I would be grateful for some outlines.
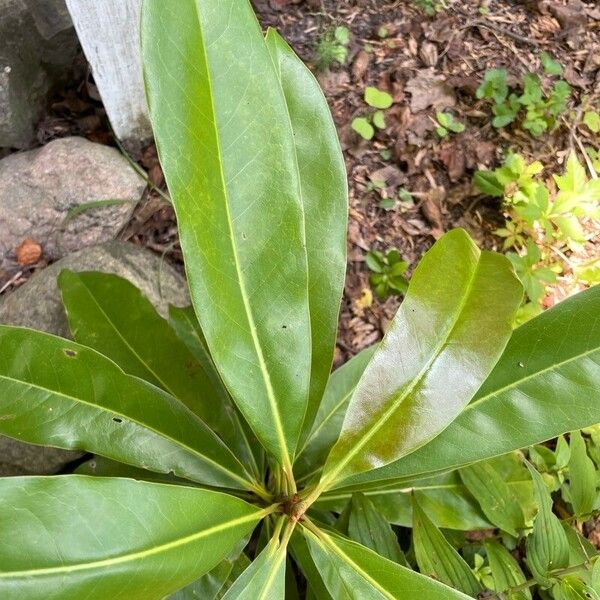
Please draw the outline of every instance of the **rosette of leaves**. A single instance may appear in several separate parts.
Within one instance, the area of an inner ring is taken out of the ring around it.
[[[346,63],[348,55],[348,46],[350,42],[350,32],[348,28],[344,26],[338,26],[326,30],[320,38],[316,48],[316,66],[319,70],[324,71],[328,70],[336,63],[343,65]]]
[[[193,308],[171,310],[167,321],[128,282],[111,275],[63,272],[60,285],[74,341],[18,327],[0,326],[0,433],[28,443],[92,452],[96,457],[69,476],[0,478],[0,598],[11,600],[240,598],[270,600],[299,597],[448,600],[470,597],[480,586],[431,526],[438,527],[425,500],[414,517],[422,544],[415,562],[404,562],[390,525],[396,517],[372,514],[377,496],[405,502],[407,494],[388,490],[424,487],[430,479],[456,480],[456,470],[600,421],[599,379],[600,295],[595,289],[577,295],[512,332],[511,324],[523,292],[507,258],[478,249],[462,229],[445,234],[427,253],[413,275],[406,296],[383,341],[330,375],[346,265],[346,175],[333,121],[314,78],[274,30],[264,38],[248,2],[237,0],[150,0],[144,4],[142,24],[143,57],[149,105],[160,157],[177,214]],[[372,502],[353,502],[358,511],[344,528],[344,508],[355,491]],[[445,579],[428,577],[436,556],[445,556]]]
[[[382,252],[377,250],[370,250],[366,256],[366,262],[368,267],[372,272],[369,277],[369,281],[375,293],[380,299],[384,299],[392,295],[405,294],[408,288],[408,283],[404,275],[409,266],[407,262],[403,260],[398,250],[393,248],[386,252]]]
[[[365,89],[364,96],[365,103],[371,107],[377,109],[375,112],[362,116],[354,118],[351,124],[352,129],[364,139],[370,140],[374,137],[376,129],[385,129],[386,125],[384,110],[390,108],[393,103],[393,98],[389,93],[370,86]]]

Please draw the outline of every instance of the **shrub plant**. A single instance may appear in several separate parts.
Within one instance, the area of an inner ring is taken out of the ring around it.
[[[143,13],[143,51],[149,104],[160,156],[178,218],[193,308],[173,308],[165,321],[134,286],[110,274],[62,272],[59,282],[74,342],[23,328],[0,326],[0,432],[26,442],[91,452],[96,456],[72,475],[0,479],[0,597],[9,600],[136,600],[206,598],[244,599],[319,598],[448,600],[473,597],[492,585],[503,597],[528,598],[531,588],[592,591],[594,556],[582,561],[550,507],[550,496],[537,469],[530,473],[513,451],[600,422],[599,288],[582,293],[513,331],[511,325],[523,292],[508,259],[478,249],[462,229],[448,233],[427,253],[413,275],[404,300],[383,341],[330,375],[345,268],[347,198],[344,164],[328,107],[313,77],[274,30],[263,37],[248,2],[237,0],[146,0]],[[497,527],[500,534],[474,550],[446,529]],[[500,540],[516,544],[525,539],[529,580]],[[570,501],[586,515],[591,505],[571,480]],[[398,540],[396,525],[414,526],[413,550]],[[575,434],[570,440],[583,465],[582,442]],[[532,526],[531,496],[535,488],[538,510]],[[571,566],[572,554],[585,567],[583,576]]]

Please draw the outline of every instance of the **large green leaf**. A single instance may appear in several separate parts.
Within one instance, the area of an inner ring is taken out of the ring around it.
[[[118,364],[127,373],[139,377],[163,389],[181,401],[222,437],[231,437],[233,422],[220,389],[214,386],[203,366],[139,290],[128,281],[113,274],[88,272],[78,273],[63,270],[59,277],[59,283],[72,335],[77,342],[95,349]]]
[[[0,493],[3,503],[0,520],[0,597],[7,600],[107,600],[159,600],[209,571],[227,555],[240,540],[251,531],[266,511],[224,494],[193,488],[139,482],[125,479],[92,478],[83,476],[0,479]]]
[[[210,351],[227,387],[256,434],[291,478],[291,460],[297,444],[307,405],[310,380],[311,340],[304,220],[293,134],[283,93],[273,63],[248,0],[167,0],[145,3],[142,21],[142,41],[148,102],[159,154],[178,219],[180,237],[193,303]]]
[[[327,589],[319,571],[313,560],[305,537],[298,528],[294,532],[290,540],[290,550],[293,557],[299,568],[307,581],[307,598],[310,598],[309,591],[316,600],[333,600]]]
[[[422,600],[465,600],[469,597],[438,582],[397,564],[354,542],[333,533],[304,528],[303,532],[306,537],[313,559],[332,597],[338,600],[404,600],[408,598],[418,598]]]
[[[596,286],[558,304],[515,330],[505,351],[492,373],[470,404],[448,428],[426,446],[387,466],[343,483],[350,489],[363,489],[458,467],[542,442],[570,431],[587,427],[600,423],[600,351],[600,286]]]
[[[248,425],[241,417],[237,411],[214,363],[204,336],[192,306],[182,308],[174,306],[169,306],[169,323],[179,337],[186,345],[200,364],[210,380],[212,386],[216,393],[217,402],[222,403],[230,414],[232,425],[228,431],[221,434],[226,443],[235,451],[237,456],[259,477],[264,474],[263,466],[265,458],[263,449],[254,436]]]
[[[343,291],[346,267],[346,240],[348,204],[347,195],[347,179],[345,165],[336,130],[327,102],[314,76],[275,30],[269,29],[266,42],[277,69],[286,101],[293,132],[300,177],[301,194],[304,211],[308,269],[309,297],[312,343],[312,359],[309,401],[302,435],[305,439],[312,427],[330,372],[335,344],[339,309]]]
[[[489,539],[484,541],[484,545],[493,577],[495,590],[498,592],[505,592],[510,588],[518,586],[526,582],[526,578],[521,568],[516,560],[506,548],[501,543],[496,540]],[[531,593],[529,589],[525,589],[511,594],[509,600],[531,600]]]
[[[51,335],[22,328],[0,326],[0,433],[28,442],[68,449],[87,450],[127,464],[163,473],[169,473],[211,485],[248,489],[255,487],[241,464],[219,438],[192,412],[169,394],[140,379],[126,374],[114,363],[92,349]]]
[[[372,346],[362,351],[335,371],[329,378],[312,430],[298,453],[294,467],[299,476],[299,481],[306,480],[321,469],[331,448],[335,443],[339,435],[350,398],[377,346]]]
[[[390,463],[424,445],[449,425],[465,407],[495,365],[510,336],[513,318],[522,296],[522,289],[508,260],[499,254],[480,251],[466,233],[461,229],[445,234],[423,258],[413,276],[407,293],[393,322],[362,376],[351,399],[340,436],[330,453],[323,471],[320,487],[326,489],[349,477]]]

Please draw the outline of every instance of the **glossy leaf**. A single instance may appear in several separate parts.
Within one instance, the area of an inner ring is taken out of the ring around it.
[[[256,524],[266,512],[225,494],[194,488],[136,482],[132,480],[63,476],[0,479],[0,496],[3,500],[0,522],[2,541],[0,548],[0,597],[15,600],[67,600],[85,598],[89,600],[157,600],[189,583],[215,567]]]
[[[390,523],[407,527],[412,527],[412,516],[411,495],[414,495],[419,504],[438,528],[465,530],[489,529],[494,526],[483,513],[479,504],[461,480],[458,471],[412,481],[405,481],[386,488],[368,490],[363,492]],[[528,521],[532,520],[537,508],[532,498],[533,491],[530,477],[521,460],[514,453],[493,459],[489,462],[506,482],[512,495],[516,497]],[[354,493],[334,490],[323,495],[316,503],[317,507],[340,512]]]
[[[518,563],[515,559],[505,547],[497,541],[491,540],[485,540],[484,545],[493,577],[495,591],[501,592],[505,592],[509,589],[525,583],[526,578]],[[531,600],[531,593],[529,589],[525,589],[510,595],[509,600]]]
[[[351,501],[352,508],[349,516],[348,531],[349,537],[366,547],[372,549],[378,554],[392,561],[405,566],[409,566],[394,531],[386,520],[377,510],[371,501],[361,493],[355,493]]]
[[[184,308],[169,306],[169,323],[177,335],[186,345],[200,364],[210,380],[210,384],[215,391],[215,402],[225,407],[232,423],[227,431],[219,432],[230,448],[234,449],[237,456],[259,477],[263,472],[264,452],[246,423],[240,416],[235,407],[214,363],[204,336],[197,319],[192,305]]]
[[[490,376],[469,405],[446,430],[424,447],[387,466],[343,483],[350,489],[364,489],[372,485],[379,486],[384,482],[400,480],[451,469],[496,456],[550,439],[564,433],[600,423],[600,397],[597,392],[600,384],[600,319],[596,318],[600,310],[600,285],[567,299],[516,329],[504,353]]]
[[[558,596],[554,596],[561,600],[600,600],[600,596],[595,590],[584,583],[577,576],[569,575],[560,580],[557,586]]]
[[[569,482],[569,499],[573,508],[575,516],[583,520],[590,515],[594,507],[597,495],[596,490],[596,472],[594,464],[587,454],[586,445],[584,439],[579,431],[571,432],[570,441]]]
[[[317,535],[311,530],[303,529],[314,561],[332,597],[338,600],[402,600],[408,598],[418,598],[422,600],[467,600],[467,596],[440,583],[386,559],[355,542],[345,539],[338,535],[322,531]]]
[[[533,530],[527,539],[527,555],[526,562],[531,572],[538,581],[544,585],[549,586],[551,582],[549,572],[556,569],[567,567],[569,563],[569,544],[565,533],[560,521],[552,511],[553,501],[542,477],[535,468],[528,465],[534,485],[535,498],[538,504],[538,513],[534,521]]]
[[[168,0],[146,3],[142,18],[142,44],[148,102],[159,154],[178,219],[179,231],[193,304],[213,358],[230,393],[262,443],[291,477],[291,460],[298,441],[307,404],[310,379],[311,341],[303,209],[294,141],[285,98],[258,23],[247,0]]]
[[[214,433],[191,411],[167,393],[135,377],[123,373],[116,364],[92,349],[51,335],[22,328],[0,326],[0,433],[28,442],[67,449],[85,450],[131,465],[163,473],[170,473],[210,485],[250,489],[254,487],[241,464]]]
[[[492,369],[510,336],[513,317],[521,301],[522,289],[507,258],[494,253],[480,251],[465,232],[459,229],[445,234],[423,258],[412,277],[408,291],[387,333],[364,372],[351,399],[340,436],[330,453],[324,468],[320,486],[326,489],[351,476],[388,464],[424,445],[449,425],[465,407]]]
[[[525,525],[523,512],[519,502],[508,484],[489,462],[483,461],[464,468],[460,470],[460,475],[467,488],[480,504],[482,510],[488,519],[496,526],[516,538]]]
[[[283,600],[285,595],[285,587],[286,547],[280,545],[277,539],[272,539],[257,557],[235,582],[224,596],[222,600]]]
[[[441,532],[432,522],[416,501],[413,500],[413,542],[416,559],[421,573],[434,577],[444,583],[460,590],[470,596],[476,597],[481,589],[469,566],[447,540]]]
[[[225,437],[233,428],[232,420],[218,388],[214,386],[203,367],[169,325],[135,286],[125,279],[112,274],[90,272],[76,273],[62,270],[58,280],[72,335],[77,342],[95,349],[118,364],[127,373],[139,377],[163,389],[181,401],[203,419],[216,432]]]
[[[344,161],[335,126],[327,102],[315,77],[278,33],[271,28],[266,35],[266,43],[278,71],[290,118],[299,170],[301,195],[304,213],[308,270],[308,285],[312,346],[310,392],[301,441],[305,439],[312,427],[330,373],[337,332],[337,325],[346,272],[346,238],[348,205],[347,178]]]
[[[306,537],[296,528],[290,540],[290,547],[291,553],[294,559],[301,571],[307,581],[307,587],[312,594],[315,600],[333,600],[327,589],[319,571],[312,558]]]
[[[329,452],[339,436],[350,398],[363,372],[374,353],[376,346],[372,346],[363,350],[335,371],[330,376],[312,429],[304,445],[299,452],[294,466],[300,480],[308,479],[322,467]]]

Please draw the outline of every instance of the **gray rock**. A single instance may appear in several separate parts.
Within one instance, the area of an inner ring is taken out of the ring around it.
[[[129,280],[141,290],[162,315],[166,316],[169,303],[184,307],[190,302],[184,278],[170,265],[161,261],[160,257],[143,248],[127,242],[114,241],[99,246],[91,247],[75,252],[34,275],[29,281],[6,297],[0,307],[0,323],[28,327],[63,336],[68,336],[67,322],[56,281],[61,270],[66,269],[77,271],[93,270],[116,274]],[[82,454],[26,444],[0,436],[0,476],[56,473]]]
[[[57,0],[37,0],[0,0],[0,147],[27,148],[35,139],[35,126],[41,115],[46,104],[48,94],[53,86],[72,66],[79,49],[77,37],[72,27],[64,28],[66,24],[64,9]],[[39,5],[34,15],[29,11],[27,4]],[[47,6],[44,10],[40,8],[44,1]]]
[[[0,323],[29,327],[62,336],[68,336],[68,327],[56,280],[61,270],[66,269],[77,271],[98,271],[116,274],[129,280],[141,290],[163,316],[167,316],[168,304],[183,306],[190,304],[186,283],[183,278],[175,269],[148,250],[127,242],[115,241],[106,244],[87,248],[69,255],[34,275],[30,280],[6,297],[0,307]]]
[[[24,0],[27,7],[34,20],[37,29],[42,36],[47,40],[51,39],[58,34],[73,27],[73,23],[66,5],[65,0]]]
[[[56,139],[40,149],[10,155],[0,161],[0,269],[12,270],[16,269],[14,250],[27,237],[41,244],[45,258],[56,260],[68,253],[113,239],[129,219],[136,203],[141,199],[146,183],[116,149],[77,137]],[[65,223],[65,219],[70,209],[101,199],[124,199],[125,203],[86,210]]]

